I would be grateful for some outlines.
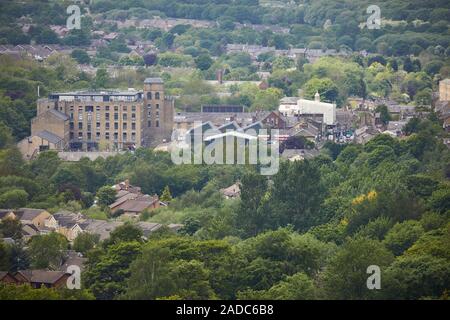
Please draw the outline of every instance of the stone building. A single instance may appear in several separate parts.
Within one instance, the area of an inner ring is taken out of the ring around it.
[[[97,151],[112,150],[131,150],[143,146],[154,146],[170,140],[173,125],[174,107],[174,99],[165,96],[163,80],[159,78],[147,78],[144,82],[144,91],[138,91],[130,88],[126,91],[81,91],[49,94],[48,98],[37,100],[37,116],[32,120],[31,131],[31,136],[19,142],[18,146],[25,158],[31,159],[37,152],[48,149]]]
[[[444,79],[439,82],[439,100],[442,101],[450,101],[450,79]]]

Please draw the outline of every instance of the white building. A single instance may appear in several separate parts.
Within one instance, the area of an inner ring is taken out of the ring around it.
[[[293,97],[286,97],[280,100],[280,104],[279,109],[280,113],[286,116],[301,115],[322,115],[323,117],[324,124],[329,125],[334,125],[336,122],[336,105],[331,103],[321,102],[319,93],[316,92],[314,100],[299,99],[294,103]]]
[[[298,102],[299,98],[297,97],[285,97],[280,100],[279,111],[282,115],[288,116],[297,115],[298,113]]]

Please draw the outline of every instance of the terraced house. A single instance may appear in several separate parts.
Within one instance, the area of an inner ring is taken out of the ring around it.
[[[143,90],[139,91],[131,88],[125,91],[116,90],[112,91],[81,91],[49,94],[48,98],[39,99],[37,103],[37,116],[32,120],[31,129],[31,136],[19,142],[19,148],[26,159],[32,159],[39,151],[48,150],[82,150],[86,151],[109,150],[129,150],[144,146],[153,146],[170,140],[173,125],[174,105],[174,100],[164,95],[164,84],[162,78],[147,78],[144,82]]]

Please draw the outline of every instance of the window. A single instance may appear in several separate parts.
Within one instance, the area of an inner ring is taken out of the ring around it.
[[[118,133],[116,133],[118,132],[114,133],[114,141],[117,141],[118,139]]]
[[[96,128],[100,128],[100,122],[97,122],[96,124]]]
[[[136,130],[136,123],[133,122],[132,125],[132,130]]]
[[[159,117],[159,111],[156,111],[156,116]]]
[[[88,124],[87,127],[87,131],[91,131],[91,124]]]
[[[150,100],[152,99],[152,93],[151,92],[147,92],[147,99]]]
[[[122,110],[126,112],[127,110],[127,106],[123,106],[122,108],[124,109]]]
[[[108,130],[110,129],[110,124],[111,123],[107,122],[105,124],[105,129]]]
[[[96,132],[96,140],[100,140],[100,132]]]
[[[118,111],[118,106],[114,106],[114,111]]]
[[[157,92],[155,94],[155,99],[158,100],[160,99],[160,94],[161,93]]]
[[[136,133],[132,132],[131,137],[131,139],[133,142],[136,141]]]
[[[110,135],[109,132],[106,132],[105,135],[105,139],[108,140],[110,139]]]
[[[74,111],[74,107],[72,106],[70,106],[70,111]]]
[[[133,113],[131,115],[132,120],[135,120],[136,119],[136,115],[137,114]]]
[[[122,136],[123,140],[122,138],[123,142],[125,142],[127,141],[127,133],[123,133],[123,138]]]
[[[74,122],[70,122],[70,130],[74,130]]]
[[[81,112],[79,112],[78,116],[78,120],[81,121],[83,121],[83,113]]]
[[[151,127],[151,121],[149,119],[147,126],[148,124],[148,127]]]
[[[148,104],[147,107],[148,110],[151,110],[151,104]]]
[[[122,115],[123,121],[127,121],[127,114],[125,113]]]
[[[100,121],[100,115],[101,115],[98,111],[96,114],[96,121]]]
[[[156,109],[159,110],[160,105],[158,104],[156,104]]]
[[[105,106],[105,110],[108,111],[110,110],[110,107],[109,106]]]
[[[155,125],[157,127],[159,127],[159,120],[156,120]]]
[[[131,108],[132,112],[135,112],[136,110],[136,106],[132,106]]]
[[[127,130],[127,123],[125,123],[127,122],[123,123],[123,130]]]
[[[74,138],[74,132],[70,132],[70,140],[73,140]]]
[[[87,132],[87,140],[91,140],[92,139],[90,131],[88,134]]]
[[[96,106],[96,111],[99,112],[100,112],[100,106]]]
[[[118,114],[119,113],[114,113],[114,120],[118,120],[118,116],[119,118]]]
[[[78,135],[79,140],[82,140],[83,136],[83,133],[81,132],[79,132]]]
[[[105,120],[108,121],[110,120],[110,114],[109,113],[105,113]]]
[[[81,130],[83,129],[83,124],[84,123],[80,122],[78,124],[78,129]]]
[[[118,124],[116,121],[114,124],[114,129],[117,130],[118,130]]]

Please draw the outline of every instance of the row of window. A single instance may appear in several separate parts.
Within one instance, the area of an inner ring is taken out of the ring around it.
[[[128,123],[124,122],[123,124],[122,122],[122,128],[123,130],[127,130],[129,126]],[[78,124],[78,130],[83,130],[83,124],[84,123],[80,122]],[[105,130],[109,130],[110,128],[110,124],[111,123],[107,122],[105,124]],[[136,123],[134,122],[131,123],[131,128],[132,130],[136,130]],[[76,125],[72,122],[70,122],[70,130],[74,130],[75,126]],[[101,124],[100,122],[96,122],[96,126],[95,124],[96,129],[100,129],[101,128]],[[118,130],[119,126],[119,124],[120,123],[116,122],[114,124],[114,129],[117,130]],[[91,131],[92,126],[91,124],[87,124],[87,131]]]
[[[154,97],[155,100],[160,100],[160,94],[159,92],[155,92]],[[150,100],[152,99],[152,92],[147,92],[147,99]]]
[[[127,142],[128,137],[128,133],[123,133],[122,136],[122,140],[123,142]],[[132,131],[131,136],[131,142],[135,142],[136,140],[136,133]],[[116,131],[113,135],[113,137],[114,141],[118,141],[119,134]],[[104,136],[105,140],[110,140],[111,138],[110,133],[106,132]],[[100,132],[96,132],[95,136],[96,140],[100,140],[101,138],[101,134]],[[79,131],[78,136],[78,140],[83,140],[83,133]],[[75,135],[74,132],[70,132],[70,140],[74,140]],[[87,136],[87,140],[92,140],[92,135],[91,133],[87,133],[86,138]]]
[[[127,121],[128,119],[128,114],[124,113],[123,115],[122,113],[122,119],[123,121]],[[79,121],[83,121],[84,115],[83,117],[83,113],[79,113],[78,115],[78,119]],[[105,121],[109,121],[110,119],[110,113],[105,113]],[[87,120],[88,122],[92,121],[92,114],[88,113],[87,116]],[[114,113],[114,120],[118,121],[117,120],[119,119],[119,115],[118,113]],[[133,121],[136,120],[136,115],[137,114],[133,113],[131,114],[131,118]],[[96,121],[100,121],[101,119],[99,118],[101,118],[99,113],[97,113],[96,116]],[[72,113],[70,113],[70,119],[73,120],[74,118],[74,114]]]
[[[155,127],[159,127],[160,125],[159,120],[156,120],[155,123]],[[152,127],[152,122],[153,121],[149,120],[147,125],[149,126],[147,127]]]
[[[94,111],[94,107],[92,106],[79,106],[78,108],[78,112],[92,112]],[[122,106],[122,111],[128,111],[128,106],[124,105],[126,106]],[[131,111],[134,112],[136,111],[136,106],[132,105],[134,106],[131,106]],[[101,111],[101,107],[100,106],[96,106],[96,111],[99,112]],[[106,111],[110,111],[110,106],[105,106],[104,109]],[[119,111],[119,106],[114,106],[114,111]],[[70,106],[70,111],[73,112],[74,110],[74,106]],[[60,109],[62,110],[62,106]]]

